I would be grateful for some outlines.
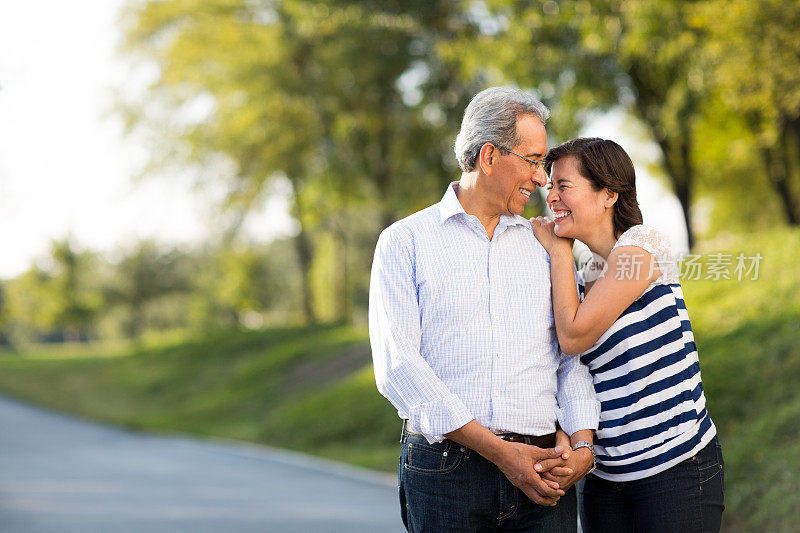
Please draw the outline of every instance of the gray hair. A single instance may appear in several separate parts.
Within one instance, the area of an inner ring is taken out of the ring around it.
[[[488,142],[500,148],[510,149],[519,144],[520,140],[517,135],[516,128],[517,119],[520,115],[531,114],[538,117],[544,125],[550,114],[548,108],[531,94],[514,87],[504,86],[502,87],[493,87],[483,90],[474,97],[466,108],[459,133],[456,138],[454,149],[457,161],[463,172],[469,172],[474,170],[481,147]]]

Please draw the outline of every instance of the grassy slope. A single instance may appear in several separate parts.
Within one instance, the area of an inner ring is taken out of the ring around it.
[[[723,250],[730,254],[763,255],[758,281],[705,281],[683,282],[684,290],[697,341],[709,410],[720,432],[726,464],[726,530],[796,531],[800,524],[800,384],[800,280],[797,275],[800,256],[800,231],[794,230],[735,239],[725,243],[707,243],[704,252]]]
[[[290,328],[260,332],[222,334],[199,341],[116,352],[85,356],[75,348],[61,358],[56,352],[0,355],[0,389],[16,396],[73,413],[134,428],[187,432],[231,438],[296,449],[388,471],[396,460],[399,429],[396,412],[377,393],[371,371],[369,350],[365,330],[348,327]]]
[[[0,356],[0,388],[12,394],[67,411],[132,427],[215,435],[287,447],[389,471],[396,467],[398,428],[396,413],[375,391],[365,330],[345,326],[312,329],[294,328],[248,333],[227,333],[199,341],[133,350],[97,348]],[[684,281],[687,303],[695,331],[710,411],[720,431],[726,462],[726,530],[792,531],[800,521],[800,481],[800,389],[800,282],[796,277],[800,230],[707,244],[707,251],[764,255],[758,281]]]

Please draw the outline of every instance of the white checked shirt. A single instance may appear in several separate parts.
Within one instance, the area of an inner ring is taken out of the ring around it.
[[[551,302],[549,256],[533,234],[529,221],[520,216],[502,216],[490,241],[478,218],[465,212],[455,194],[456,182],[449,186],[441,202],[388,226],[379,237],[372,267],[369,302],[369,328],[377,389],[398,409],[399,417],[408,419],[411,430],[423,434],[431,444],[474,419],[491,430],[541,436],[555,431],[556,420],[567,433],[598,427],[599,409],[589,371],[576,356],[563,356],[558,347]]]

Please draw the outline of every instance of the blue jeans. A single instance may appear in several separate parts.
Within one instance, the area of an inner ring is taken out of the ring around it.
[[[403,437],[398,475],[402,521],[410,532],[463,532],[508,531],[571,532],[577,531],[577,514],[576,491],[574,487],[561,498],[556,506],[541,506],[533,502],[520,490],[511,484],[502,472],[492,463],[477,453],[450,440],[430,445],[425,438],[405,433]]]
[[[624,482],[607,481],[591,474],[586,477],[582,487],[580,510],[582,527],[585,533],[664,532],[688,533],[699,532],[719,532],[721,525],[721,519],[724,508],[724,465],[721,447],[716,437],[695,456],[681,462],[663,472],[643,479]]]

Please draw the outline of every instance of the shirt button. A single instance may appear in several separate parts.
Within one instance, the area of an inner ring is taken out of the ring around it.
[[[501,357],[502,354],[498,352],[496,355],[498,358]]]

